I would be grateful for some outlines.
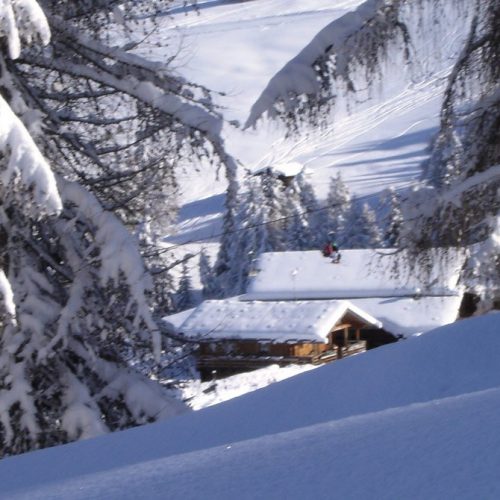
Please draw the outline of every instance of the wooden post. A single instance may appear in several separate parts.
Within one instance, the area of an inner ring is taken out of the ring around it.
[[[347,351],[348,345],[348,334],[349,330],[348,327],[345,327],[344,330],[344,346],[346,349]]]
[[[360,342],[360,328],[357,328],[356,331],[356,342]]]

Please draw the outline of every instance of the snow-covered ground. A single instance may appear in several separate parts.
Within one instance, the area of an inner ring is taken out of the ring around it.
[[[318,367],[313,365],[293,365],[282,367],[276,365],[272,365],[267,367],[252,371],[235,375],[221,379],[207,382],[193,381],[186,384],[182,391],[183,400],[194,410],[199,410],[240,396],[294,376]]]
[[[320,498],[491,499],[500,497],[500,437],[497,430],[500,399],[500,373],[498,366],[500,314],[491,314],[484,317],[461,321],[415,338],[387,346],[313,370],[233,400],[163,422],[90,440],[5,459],[0,462],[1,497],[10,499],[63,498],[123,499],[130,498],[210,499],[257,498]]]
[[[334,125],[307,136],[284,139],[284,129],[262,121],[256,129],[242,130],[226,124],[224,133],[228,150],[242,163],[242,168],[253,170],[272,164],[298,161],[307,167],[318,196],[323,199],[326,195],[329,179],[340,171],[353,193],[375,203],[375,196],[389,185],[401,190],[408,187],[420,176],[420,164],[427,156],[427,146],[437,130],[439,111],[448,69],[425,79],[395,90],[366,103],[350,116],[341,113]],[[236,120],[243,124],[248,117],[251,107],[273,75],[302,49],[321,28],[359,5],[362,0],[310,0],[306,2],[295,0],[255,0],[244,2],[215,0],[200,3],[199,14],[178,4],[172,19],[165,17],[159,30],[149,37],[143,52],[161,60],[164,56],[164,49],[156,47],[157,42],[179,49],[179,56],[174,63],[181,74],[210,88],[224,92],[226,96],[216,100],[225,107],[224,114],[229,121]],[[220,233],[225,187],[223,176],[218,177],[204,165],[202,171],[193,173],[192,169],[180,174],[183,204],[176,235],[168,239],[172,243],[213,238]]]
[[[194,384],[184,392],[195,411],[163,422],[6,459],[0,461],[0,498],[186,499],[281,498],[342,498],[469,499],[500,498],[500,438],[497,431],[500,400],[500,371],[498,365],[500,314],[494,314],[458,323],[297,375],[303,369],[271,367],[214,383]],[[446,82],[446,67],[442,72],[369,102],[350,116],[340,116],[335,126],[309,136],[283,140],[283,130],[263,123],[258,129],[245,131],[226,125],[225,134],[228,148],[246,168],[257,169],[270,163],[300,162],[309,168],[316,191],[324,198],[329,177],[340,171],[355,194],[370,199],[389,185],[404,189],[418,178],[428,142],[436,131],[442,91]],[[199,15],[178,1],[174,13],[175,29],[166,16],[163,27],[149,37],[151,55],[161,60],[164,56],[156,41],[168,41],[171,47],[179,46],[178,71],[193,80],[228,94],[218,101],[227,107],[226,118],[243,122],[267,81],[325,25],[358,5],[362,0],[264,0],[240,1],[208,0],[199,2]],[[212,238],[219,232],[225,185],[211,170],[181,173],[182,201],[178,235],[168,239],[171,243]],[[197,241],[183,249],[196,254],[200,247]],[[211,242],[212,255],[217,247]]]

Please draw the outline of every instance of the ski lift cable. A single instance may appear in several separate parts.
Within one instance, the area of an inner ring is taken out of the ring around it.
[[[306,215],[344,206],[349,204],[352,202],[347,202],[345,203],[338,203],[314,209],[308,209],[304,211],[270,220],[249,225],[245,227],[216,233],[204,238],[194,238],[178,244],[171,245],[155,252],[155,255],[164,253],[190,244],[207,242],[207,241],[231,234],[235,234],[240,233],[260,227]],[[378,197],[378,192],[364,197],[363,199]]]

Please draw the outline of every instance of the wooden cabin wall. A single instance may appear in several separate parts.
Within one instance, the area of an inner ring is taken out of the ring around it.
[[[201,343],[199,352],[201,355],[222,356],[232,355],[251,356],[291,357],[306,357],[320,354],[331,348],[328,344],[316,343],[307,343],[307,342],[295,344],[289,343],[276,343],[252,341],[221,340],[219,341],[205,342]]]
[[[220,356],[231,355],[254,356],[269,356],[284,357],[293,356],[294,349],[294,345],[283,343],[275,343],[244,340],[240,341],[236,340],[217,340],[219,341],[201,342],[199,351],[201,355],[213,355]]]
[[[323,353],[329,349],[329,345],[320,343],[301,343],[293,345],[293,356],[300,357],[307,357],[317,355]]]

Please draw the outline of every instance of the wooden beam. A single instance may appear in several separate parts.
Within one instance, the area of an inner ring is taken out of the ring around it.
[[[342,330],[346,328],[349,328],[353,326],[349,323],[343,323],[341,324],[335,325],[330,332],[330,333]]]

